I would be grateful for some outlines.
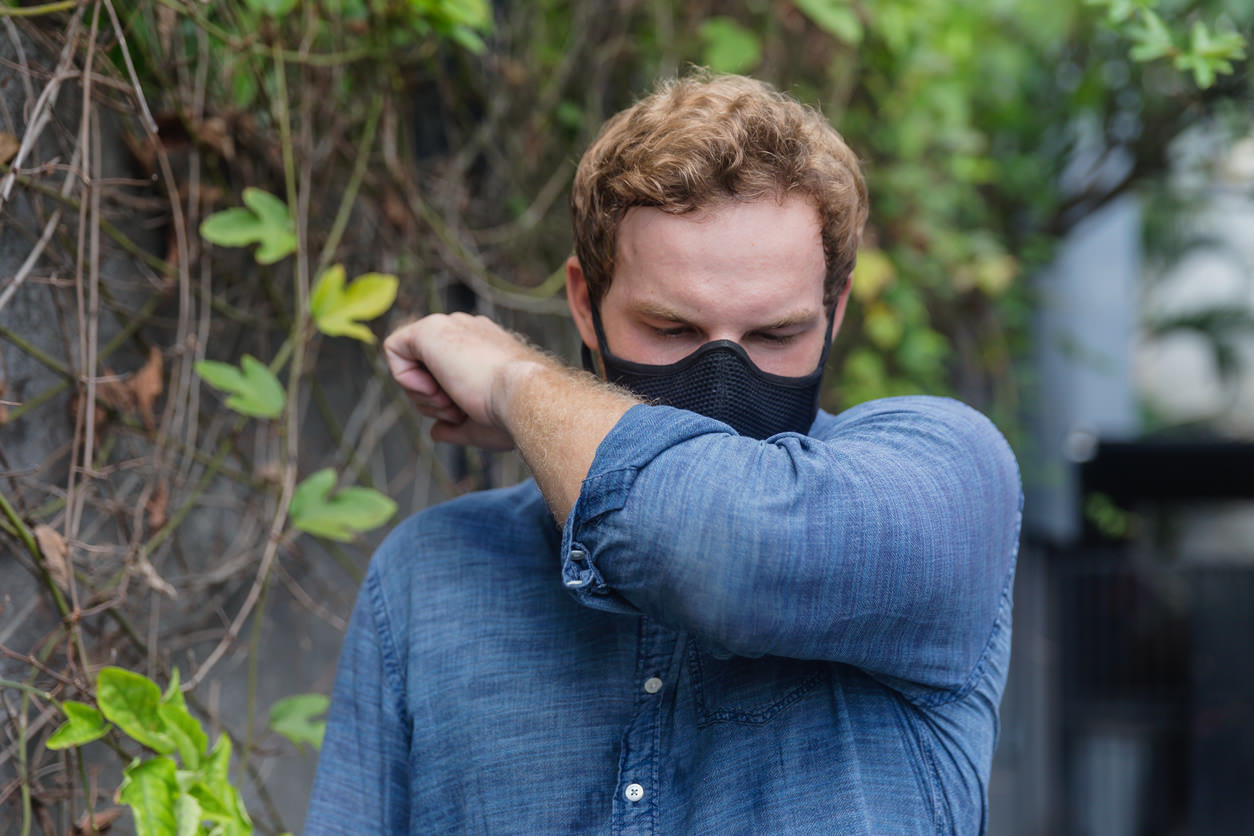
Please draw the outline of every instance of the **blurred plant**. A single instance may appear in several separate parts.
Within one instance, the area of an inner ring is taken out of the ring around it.
[[[1133,43],[1129,56],[1140,63],[1169,58],[1176,69],[1191,72],[1198,86],[1204,89],[1213,85],[1218,75],[1234,72],[1233,62],[1245,58],[1246,39],[1227,23],[1225,28],[1217,32],[1202,20],[1194,20],[1187,36],[1171,30],[1156,10],[1158,0],[1087,0],[1091,5],[1105,8],[1108,22]]]
[[[326,720],[318,718],[329,710],[330,698],[321,694],[298,694],[280,700],[272,706],[270,714],[270,728],[298,746],[308,745],[315,749],[320,749],[326,729]]]
[[[1144,527],[1144,523],[1138,515],[1118,506],[1109,495],[1101,492],[1093,492],[1086,495],[1084,506],[1084,518],[1102,538],[1113,540],[1123,540],[1131,538]]]

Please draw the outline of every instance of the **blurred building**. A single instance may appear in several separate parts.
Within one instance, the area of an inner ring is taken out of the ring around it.
[[[1074,230],[1047,275],[1040,276],[1032,409],[1034,449],[1022,456],[1027,502],[1016,592],[1014,653],[991,792],[991,834],[1105,836],[1153,834],[1234,834],[1254,831],[1254,795],[1247,786],[1254,769],[1254,674],[1243,639],[1254,629],[1254,333],[1254,200],[1254,142],[1244,142],[1190,189],[1201,197],[1196,214],[1176,220],[1193,234],[1187,254],[1166,268],[1145,258],[1144,216],[1155,208],[1132,196],[1111,204]]]

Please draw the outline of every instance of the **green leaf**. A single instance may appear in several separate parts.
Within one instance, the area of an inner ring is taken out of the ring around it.
[[[877,300],[869,305],[863,319],[863,325],[864,331],[872,343],[882,349],[887,350],[895,348],[901,341],[904,334],[904,326],[898,313],[893,307]]]
[[[136,741],[162,754],[167,754],[175,749],[175,743],[166,732],[158,712],[161,696],[158,686],[144,675],[116,667],[106,667],[100,671],[97,681],[97,700],[103,715]]]
[[[192,784],[186,791],[200,803],[202,817],[220,824],[220,832],[229,836],[245,836],[253,831],[251,821],[237,789],[229,783],[229,765],[232,749],[230,741],[225,734],[217,739],[213,750],[205,761],[200,772],[201,779]]]
[[[245,246],[258,241],[257,219],[254,213],[243,207],[233,207],[214,213],[203,221],[200,228],[202,236],[207,240],[220,246],[233,247]]]
[[[1170,54],[1175,48],[1171,34],[1159,16],[1150,9],[1143,13],[1144,25],[1130,32],[1134,45],[1130,52],[1130,57],[1137,62],[1147,62]]]
[[[274,195],[259,188],[249,187],[244,190],[243,199],[246,206],[253,211],[261,223],[265,226],[275,228],[291,224],[292,220],[287,205],[280,199]]]
[[[1175,57],[1174,66],[1179,70],[1192,72],[1197,86],[1201,89],[1208,89],[1214,82],[1216,74],[1215,67],[1210,59],[1191,53],[1185,53]]]
[[[890,258],[880,249],[873,247],[864,247],[858,250],[856,263],[851,278],[852,283],[851,292],[858,302],[865,304],[874,300],[896,278],[896,269]]]
[[[296,0],[247,0],[246,4],[254,11],[262,13],[277,19],[285,16],[292,11],[295,6]]]
[[[201,378],[214,387],[231,395],[226,401],[226,406],[242,414],[256,417],[273,418],[279,415],[283,408],[285,400],[284,390],[274,374],[262,363],[250,355],[243,355],[241,369],[226,363],[207,360],[197,362],[194,367]]]
[[[311,294],[310,308],[318,329],[329,336],[350,336],[368,343],[375,343],[375,335],[360,322],[370,320],[384,313],[395,300],[399,283],[396,277],[390,274],[368,273],[359,276],[345,287],[345,270],[338,264],[329,268],[320,275]]]
[[[259,264],[271,264],[295,251],[297,243],[294,223],[286,204],[273,195],[255,187],[249,187],[244,190],[243,197],[246,208],[234,207],[211,215],[201,224],[200,232],[205,239],[220,246],[237,247],[258,243],[255,258]]]
[[[253,829],[251,821],[238,790],[233,786],[228,786],[229,795],[233,803],[234,819],[228,823],[227,832],[230,836],[250,836]]]
[[[795,5],[818,26],[838,38],[852,45],[860,43],[863,37],[863,27],[855,12],[850,8],[847,0],[794,0]]]
[[[699,33],[704,46],[703,63],[716,73],[743,73],[760,63],[763,45],[757,35],[729,17],[713,17],[702,23]]]
[[[331,491],[337,481],[334,469],[325,468],[305,479],[296,489],[289,511],[294,527],[318,536],[341,541],[351,540],[354,533],[371,529],[383,524],[394,514],[397,505],[391,499],[372,489],[357,487],[346,487],[331,497]]]
[[[1125,20],[1136,12],[1137,4],[1132,0],[1103,0],[1108,7],[1108,20],[1112,23],[1119,23]],[[1102,5],[1104,3],[1091,3],[1093,5]]]
[[[204,782],[200,781],[192,784],[187,790],[188,795],[195,798],[200,808],[202,818],[217,822],[227,822],[235,820],[235,814],[231,798],[223,799]]]
[[[225,791],[229,784],[229,768],[232,751],[232,744],[229,737],[221,735],[215,743],[214,747],[204,764],[202,771],[207,788],[214,794],[220,796],[225,796]]]
[[[109,729],[103,715],[95,708],[82,702],[66,700],[60,705],[68,719],[54,733],[45,744],[48,749],[59,750],[88,743],[105,735]]]
[[[473,54],[482,54],[486,48],[486,44],[478,34],[466,26],[454,26],[448,32],[448,37],[455,43]]]
[[[247,110],[251,108],[259,92],[259,86],[249,67],[243,64],[236,66],[230,77],[231,98],[234,105],[241,110]]]
[[[583,110],[575,103],[565,99],[557,105],[554,114],[556,121],[564,127],[573,132],[578,131],[584,120]]]
[[[158,757],[144,762],[134,761],[125,771],[124,781],[118,793],[119,800],[131,807],[136,823],[136,836],[172,836],[179,832],[175,812],[175,801],[178,795],[175,763],[167,757]]]
[[[326,728],[326,719],[318,720],[314,719],[325,714],[329,707],[330,698],[322,694],[311,693],[291,696],[276,702],[272,707],[270,713],[270,728],[298,745],[308,744],[316,749],[320,749]]]
[[[173,740],[185,766],[195,770],[200,765],[208,746],[208,739],[200,722],[189,713],[182,693],[179,687],[179,674],[175,667],[170,683],[158,709],[158,714],[165,727],[165,731]]]
[[[196,798],[188,794],[180,794],[175,798],[174,813],[177,825],[176,836],[196,836],[200,831],[200,825],[203,817],[200,805]]]

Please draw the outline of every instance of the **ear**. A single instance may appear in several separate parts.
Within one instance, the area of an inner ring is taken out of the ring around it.
[[[566,294],[569,307],[576,326],[583,342],[596,356],[600,352],[592,319],[592,308],[587,281],[577,257],[573,255],[568,258],[565,266],[566,274]]]
[[[852,285],[852,278],[846,282],[845,288],[840,292],[833,316],[831,338],[833,342],[838,331],[843,321],[847,306]]]

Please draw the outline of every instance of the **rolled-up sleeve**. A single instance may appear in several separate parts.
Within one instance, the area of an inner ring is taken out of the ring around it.
[[[1012,581],[1022,503],[1018,466],[1004,438],[983,415],[955,400],[919,396],[872,401],[819,424],[813,436],[782,434],[763,441],[740,437],[718,421],[667,407],[638,406],[628,411],[603,441],[563,531],[562,581],[584,605],[643,614],[689,634],[713,652],[748,656],[773,655],[844,662],[909,685],[960,693],[969,686],[991,637],[998,606]]]

